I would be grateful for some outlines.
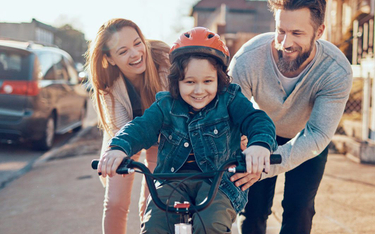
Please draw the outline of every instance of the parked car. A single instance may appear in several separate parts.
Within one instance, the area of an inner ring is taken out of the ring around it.
[[[8,142],[19,141],[23,142],[26,141],[32,142],[33,149],[47,150],[51,148],[53,144],[55,134],[63,134],[67,132],[81,127],[87,110],[87,93],[81,85],[71,57],[68,53],[58,48],[33,43],[7,40],[0,40],[0,140]]]

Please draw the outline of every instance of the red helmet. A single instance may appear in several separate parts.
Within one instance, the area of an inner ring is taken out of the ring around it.
[[[169,56],[171,63],[178,57],[185,54],[190,53],[203,53],[217,58],[227,67],[229,64],[230,57],[228,48],[221,39],[219,35],[203,27],[196,27],[182,34],[181,34],[178,40],[174,44],[170,50],[170,54]]]

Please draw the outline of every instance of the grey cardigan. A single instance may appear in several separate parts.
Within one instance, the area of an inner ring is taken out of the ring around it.
[[[109,124],[110,130],[112,135],[115,135],[121,128],[123,126],[130,121],[133,120],[132,109],[131,104],[124,79],[122,73],[114,82],[113,86],[106,89],[112,94],[114,98],[113,103],[109,94],[101,95],[100,97],[106,120]],[[162,81],[166,84],[167,82],[167,77],[169,73],[169,67],[165,67],[159,66],[158,73]],[[103,133],[103,139],[101,151],[102,156],[104,152],[107,149],[109,140],[111,139],[110,135],[105,131]],[[169,65],[169,57],[166,52],[163,57],[167,60]],[[103,178],[102,182],[105,187],[105,181]]]

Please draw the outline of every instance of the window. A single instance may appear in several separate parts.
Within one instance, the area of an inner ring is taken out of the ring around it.
[[[55,75],[53,59],[52,54],[49,52],[43,51],[39,51],[35,53],[37,53],[41,67],[41,71],[43,76],[45,80],[55,80]]]
[[[64,57],[64,60],[67,66],[67,67],[69,78],[70,83],[75,84],[77,84],[79,82],[77,72],[76,70],[67,58]]]
[[[28,73],[29,67],[30,67],[28,62],[30,58],[30,56],[20,53],[15,52],[17,51],[12,51],[0,50],[0,79],[9,80],[25,80],[29,78]]]
[[[56,79],[58,80],[62,80],[67,81],[69,80],[67,68],[63,57],[61,54],[54,53],[53,56],[53,60],[55,68],[56,75]]]

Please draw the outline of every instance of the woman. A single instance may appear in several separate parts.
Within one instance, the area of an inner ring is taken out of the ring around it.
[[[90,70],[93,89],[93,100],[98,114],[99,124],[104,131],[103,137],[102,156],[107,147],[108,140],[124,125],[136,117],[142,115],[144,110],[148,108],[155,100],[155,95],[158,91],[165,90],[167,83],[167,77],[170,65],[168,56],[169,46],[161,41],[146,40],[138,26],[134,22],[124,19],[111,19],[100,27],[95,39],[91,42],[87,54],[87,66]],[[134,174],[123,177],[118,175],[111,177],[101,178],[106,189],[105,193],[103,217],[103,233],[126,233],[126,226],[132,186],[134,179]],[[146,164],[152,171],[156,165],[157,147],[153,146],[146,151]],[[143,180],[142,190],[139,205],[140,218],[142,217],[145,208],[148,191]],[[140,151],[134,159],[139,159]]]

